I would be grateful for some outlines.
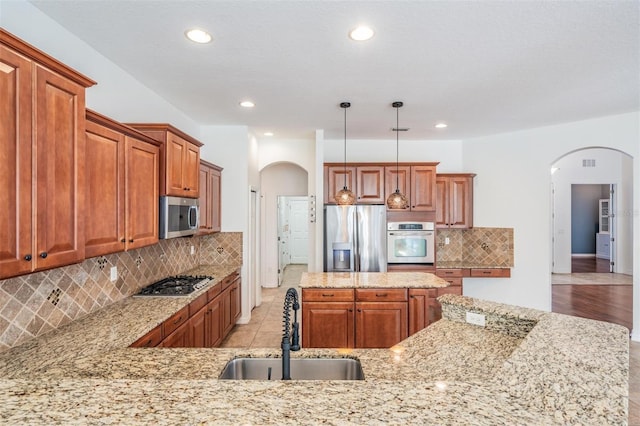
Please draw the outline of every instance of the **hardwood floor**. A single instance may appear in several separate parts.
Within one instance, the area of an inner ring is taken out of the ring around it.
[[[632,329],[632,298],[633,290],[631,285],[552,285],[552,311],[558,313],[620,324],[630,329]]]
[[[610,273],[610,263],[608,259],[601,259],[593,257],[572,257],[571,273]]]

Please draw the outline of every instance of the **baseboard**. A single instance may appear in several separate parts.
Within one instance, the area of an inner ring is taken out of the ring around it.
[[[595,258],[597,254],[593,253],[594,254],[588,253],[584,253],[574,254],[572,252],[571,256],[573,259],[573,257],[580,258]]]

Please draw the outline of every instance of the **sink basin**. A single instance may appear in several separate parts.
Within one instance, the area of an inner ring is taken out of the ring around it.
[[[359,360],[343,358],[291,358],[291,380],[364,380],[364,374]],[[269,380],[269,368],[271,368],[270,380],[282,380],[282,358],[236,358],[227,363],[218,379],[243,380]]]

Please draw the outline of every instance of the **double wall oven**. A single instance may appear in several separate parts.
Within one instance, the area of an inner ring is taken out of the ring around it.
[[[435,260],[435,224],[432,222],[388,222],[387,227],[387,263],[428,264],[433,264]]]

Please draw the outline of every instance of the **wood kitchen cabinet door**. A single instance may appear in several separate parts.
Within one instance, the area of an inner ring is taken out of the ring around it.
[[[85,159],[86,181],[85,204],[86,208],[85,225],[85,253],[87,257],[93,257],[125,250],[125,192],[124,188],[125,136],[121,133],[91,121],[89,114],[86,124],[86,154]]]
[[[354,302],[303,302],[302,307],[302,347],[307,348],[353,348],[355,344],[354,333]]]
[[[189,320],[181,325],[165,338],[159,346],[164,347],[177,348],[192,347],[191,332],[191,324]]]
[[[36,65],[35,108],[36,150],[36,224],[37,228],[36,238],[35,269],[44,269],[67,264],[76,263],[84,259],[84,201],[85,111],[84,87],[72,82],[45,68]]]
[[[356,302],[355,337],[356,347],[361,348],[388,348],[400,342],[408,337],[408,321],[407,302]]]
[[[411,180],[411,166],[385,166],[385,196],[384,201],[392,194],[396,192],[396,188],[409,199],[409,209],[411,205],[411,194],[410,190],[411,186],[410,182]]]
[[[221,297],[217,297],[205,307],[207,316],[206,325],[206,347],[218,347],[223,339],[223,333],[221,321]]]
[[[183,181],[185,189],[185,196],[196,198],[199,196],[199,177],[200,155],[200,148],[196,145],[186,141],[184,154]]]
[[[436,227],[441,228],[471,228],[473,225],[473,178],[476,174],[438,174],[436,179],[437,195]]]
[[[125,174],[126,200],[125,206],[127,219],[126,230],[126,249],[133,249],[153,244],[158,242],[159,184],[159,147],[141,141],[131,137],[126,137],[126,170]]]
[[[202,235],[221,231],[221,172],[222,168],[201,159],[199,170],[199,203],[200,219],[199,234]]]
[[[168,195],[179,196],[186,196],[186,183],[184,178],[185,172],[185,161],[187,146],[187,141],[170,132],[167,132],[166,157],[166,186],[165,190]]]
[[[414,334],[428,326],[439,319],[438,314],[438,303],[436,299],[437,293],[437,289],[409,289],[409,303],[408,307],[409,313],[409,335]]]
[[[0,278],[31,272],[33,263],[32,240],[32,156],[32,63],[22,56],[0,45],[0,111],[2,111],[2,125],[0,125],[0,195],[0,205],[4,206],[0,212]]]
[[[335,204],[335,196],[345,185],[345,180],[347,188],[356,194],[356,168],[349,166],[324,166],[325,186],[325,204]]]
[[[385,202],[385,187],[384,180],[385,172],[383,166],[361,166],[356,168],[356,187],[355,192],[358,203],[369,204],[380,204]]]
[[[238,277],[230,287],[230,313],[233,327],[241,314],[241,279]]]
[[[411,170],[410,207],[412,211],[436,211],[436,166],[428,165],[417,165],[415,166],[411,166]]]

